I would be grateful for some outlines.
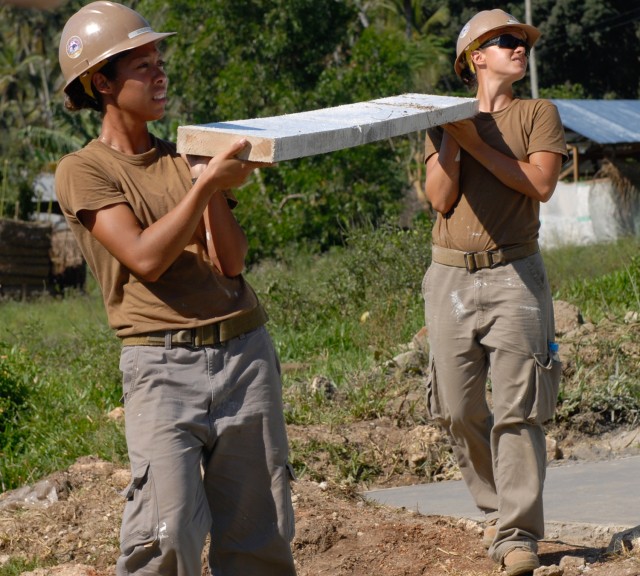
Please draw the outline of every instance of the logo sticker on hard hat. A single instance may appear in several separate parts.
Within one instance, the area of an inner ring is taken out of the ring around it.
[[[66,52],[68,57],[73,59],[78,57],[81,53],[83,48],[82,40],[77,36],[73,36],[67,41],[66,48]]]
[[[470,23],[466,23],[460,32],[459,34],[459,38],[464,38],[467,34],[469,31],[470,27]]]

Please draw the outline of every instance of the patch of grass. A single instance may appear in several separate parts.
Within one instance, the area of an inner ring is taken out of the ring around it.
[[[0,436],[1,451],[0,468],[3,489],[8,489],[36,481],[44,475],[67,467],[79,456],[93,454],[115,461],[123,461],[127,453],[121,426],[110,421],[106,415],[120,403],[120,377],[118,369],[119,343],[106,326],[99,307],[103,304],[94,297],[72,295],[64,299],[45,298],[26,303],[3,302],[0,308],[0,342],[14,351],[11,355],[4,354],[6,363],[11,358],[13,381],[19,380],[26,390],[26,401],[17,418],[12,419],[10,431]]]
[[[626,238],[612,243],[577,247],[567,247],[551,251],[544,255],[551,284],[555,289],[554,297],[570,302],[577,306],[586,320],[599,325],[598,335],[593,337],[586,334],[577,343],[569,361],[571,368],[562,381],[556,421],[589,434],[595,434],[618,425],[636,425],[640,420],[640,364],[637,357],[637,342],[640,334],[636,322],[625,326],[625,319],[629,313],[640,313],[640,238]]]
[[[620,375],[612,375],[600,384],[593,385],[594,380],[590,378],[581,379],[577,376],[577,381],[562,390],[556,420],[568,424],[580,431],[592,435],[597,434],[613,427],[627,424],[631,427],[635,427],[640,421],[640,389],[637,378],[625,373]]]
[[[362,420],[370,420],[381,417],[385,413],[391,396],[388,376],[379,371],[367,372],[357,372],[345,368],[342,374],[344,380],[335,393],[335,397],[328,397],[321,392],[312,390],[308,378],[287,378],[284,391],[285,413],[288,424],[307,425],[322,424],[330,426],[339,426],[346,423]]]
[[[587,285],[597,279],[625,269],[640,251],[640,238],[628,237],[613,242],[583,246],[570,246],[544,251],[544,259],[550,283],[554,296],[566,299],[576,283],[583,283]],[[577,302],[583,303],[576,293]]]
[[[32,390],[37,383],[35,365],[18,349],[0,345],[0,487],[5,490],[5,477],[7,476],[6,463],[23,442],[28,434],[28,430],[24,424],[30,407],[29,402]]]
[[[11,558],[5,563],[0,566],[0,576],[18,576],[21,574],[35,570],[37,568],[41,568],[45,567],[43,562],[36,560],[27,560],[20,558]]]
[[[341,442],[333,442],[314,440],[305,443],[291,442],[291,463],[299,477],[303,475],[311,480],[319,482],[339,477],[342,483],[354,485],[365,483],[379,474],[380,470],[373,458],[367,458],[368,454],[357,444],[344,437]],[[323,466],[312,466],[311,463],[317,462],[319,459],[323,460]],[[318,471],[323,468],[323,472]]]
[[[589,280],[576,279],[566,287],[566,299],[573,302],[579,302],[584,316],[596,322],[607,316],[619,318],[623,318],[628,311],[640,311],[640,256],[634,256],[619,269]]]
[[[371,374],[367,374],[353,375],[355,376],[351,384],[346,391],[346,401],[348,408],[349,415],[355,420],[371,420],[382,417],[385,413],[388,404],[390,399],[390,393],[389,378],[383,373],[378,371]]]

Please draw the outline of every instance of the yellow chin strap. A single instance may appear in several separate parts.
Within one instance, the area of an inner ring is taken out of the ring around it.
[[[93,91],[92,82],[92,78],[94,74],[107,64],[107,60],[103,60],[79,76],[80,81],[83,86],[85,93],[92,98],[97,99]]]
[[[476,73],[474,64],[472,60],[471,53],[475,50],[480,46],[480,42],[477,40],[475,40],[466,48],[464,54],[466,63],[472,74]]]

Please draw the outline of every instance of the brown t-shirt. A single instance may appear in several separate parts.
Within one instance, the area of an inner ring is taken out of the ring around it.
[[[153,149],[143,154],[130,156],[118,152],[96,140],[91,141],[85,148],[62,158],[56,171],[56,193],[64,214],[78,242],[90,268],[101,288],[110,326],[122,337],[160,330],[190,328],[207,324],[246,312],[258,306],[257,296],[241,275],[229,279],[217,271],[207,255],[204,221],[178,258],[156,282],[146,282],[137,278],[102,246],[77,219],[80,210],[96,210],[119,203],[128,203],[143,227],[149,226],[177,205],[191,187],[190,169],[177,152],[174,144],[153,137]]]
[[[453,208],[445,215],[438,213],[433,230],[433,245],[465,251],[481,251],[518,245],[538,239],[539,226],[539,202],[507,187],[485,167],[465,151],[461,149],[460,182],[460,195]],[[542,151],[555,152],[566,157],[567,153],[563,127],[557,109],[554,104],[546,100],[524,100],[514,99],[506,109],[491,113],[479,113],[472,119],[479,134],[487,144],[508,156],[525,162],[531,154]],[[440,148],[443,130],[440,126],[427,131],[425,151],[425,161]]]

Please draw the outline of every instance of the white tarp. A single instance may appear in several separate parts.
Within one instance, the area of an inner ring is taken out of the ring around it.
[[[612,241],[640,230],[640,208],[637,200],[627,205],[623,205],[609,178],[593,180],[570,183],[559,182],[553,195],[549,202],[541,204],[540,211],[541,228],[539,238],[541,248],[552,248],[564,245],[582,245]]]

